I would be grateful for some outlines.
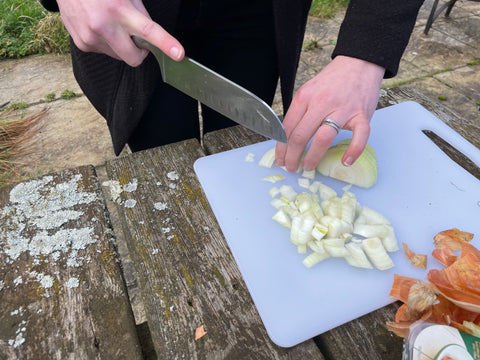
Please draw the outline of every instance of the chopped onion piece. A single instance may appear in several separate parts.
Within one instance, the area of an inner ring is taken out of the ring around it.
[[[366,206],[362,206],[362,207],[356,220],[355,219],[355,224],[390,224],[390,223],[387,218],[378,212]]]
[[[281,194],[280,190],[276,187],[272,187],[269,191],[269,195],[273,198],[274,198]]]
[[[314,227],[313,227],[311,235],[317,240],[322,240],[320,239],[324,238],[328,231],[328,227],[319,223],[315,223]]]
[[[350,254],[344,257],[348,264],[352,266],[357,267],[363,268],[372,269],[373,267],[369,261],[365,253],[362,249],[361,245],[356,243],[351,242],[344,245]]]
[[[330,255],[326,252],[322,253],[314,252],[309,255],[303,260],[303,264],[308,268],[309,268],[322,261],[330,257]]]
[[[345,246],[344,240],[340,238],[329,238],[331,239],[326,239],[322,240],[323,245],[326,251],[333,257],[344,257],[349,255],[349,253]]]
[[[353,232],[357,234],[361,235],[367,238],[374,237],[384,238],[388,235],[388,231],[385,227],[384,224],[360,224],[356,223],[353,228]]]
[[[278,210],[279,209],[285,206],[288,206],[290,202],[288,199],[281,197],[283,198],[275,198],[269,203]]]
[[[314,180],[316,172],[316,170],[314,169],[310,171],[303,170],[302,176],[305,178],[312,180]]]
[[[285,176],[277,174],[273,175],[271,175],[264,178],[262,178],[262,180],[267,181],[274,183],[285,179]]]
[[[310,186],[309,189],[312,193],[314,193],[318,192],[319,188],[319,187],[321,183],[320,181],[313,181]]]
[[[297,193],[293,188],[291,185],[284,185],[282,186],[281,186],[280,190],[282,197],[285,197],[291,201],[294,201],[297,195]]]
[[[290,219],[288,215],[282,210],[278,210],[274,215],[272,218],[274,220],[278,223],[286,228],[290,229],[292,224]]]
[[[303,254],[307,253],[307,246],[302,244],[303,245],[298,245],[297,247],[297,251],[299,254]]]
[[[245,158],[245,161],[248,162],[254,162],[254,160],[255,154],[251,153],[248,153]]]
[[[319,240],[312,240],[308,242],[307,245],[312,251],[320,253],[325,253],[325,249],[323,245],[323,242]]]
[[[308,189],[309,189],[310,185],[310,180],[306,178],[298,178],[298,185],[303,188]]]
[[[259,165],[263,167],[270,168],[272,167],[275,161],[275,148],[271,148],[273,149],[268,150],[262,157],[259,162]]]
[[[384,247],[388,252],[394,252],[398,250],[399,249],[398,244],[397,238],[396,238],[394,230],[392,226],[388,224],[384,224],[382,225],[386,228],[387,234],[387,235],[381,239]]]
[[[381,239],[376,237],[365,239],[362,243],[362,248],[365,252],[375,267],[380,270],[386,270],[394,266],[394,264],[392,260],[383,246]]]
[[[336,197],[337,195],[336,191],[330,187],[322,183],[319,184],[319,189],[318,189],[320,197],[323,200],[327,200],[333,197]]]

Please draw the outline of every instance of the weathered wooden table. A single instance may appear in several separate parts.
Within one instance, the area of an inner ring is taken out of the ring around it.
[[[205,135],[203,146],[193,139],[137,153],[107,162],[106,168],[110,184],[102,193],[100,181],[92,167],[84,167],[0,189],[0,359],[134,359],[144,357],[166,359],[401,359],[403,341],[386,330],[385,323],[392,320],[398,307],[395,303],[359,318],[291,348],[279,348],[269,338],[219,226],[193,170],[193,161],[203,156],[255,143],[266,139],[239,126]],[[120,263],[116,254],[113,230],[125,240],[139,288],[154,351],[149,351],[140,345]],[[472,132],[468,121],[437,105],[413,90],[388,90],[381,95],[379,108],[408,100],[414,100],[456,129],[478,147],[480,134]],[[112,229],[105,198],[112,195],[121,227]],[[480,179],[479,168],[453,152],[459,163]],[[206,335],[196,340],[194,331],[203,325]]]

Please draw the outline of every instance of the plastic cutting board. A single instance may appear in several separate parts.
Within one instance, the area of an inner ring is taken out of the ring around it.
[[[428,271],[412,267],[401,250],[391,254],[395,267],[386,271],[352,268],[342,259],[328,259],[309,269],[302,264],[305,255],[298,254],[295,246],[289,240],[289,232],[271,219],[276,210],[270,205],[271,198],[268,192],[271,187],[292,184],[298,192],[305,191],[297,185],[298,174],[290,174],[275,166],[270,169],[259,167],[258,162],[264,153],[276,145],[273,140],[201,158],[196,161],[194,168],[218,221],[270,337],[279,346],[290,347],[393,302],[389,295],[394,273],[424,279]],[[429,269],[442,267],[430,254],[433,249],[433,238],[438,232],[455,227],[476,234],[472,243],[478,247],[480,243],[480,182],[443,153],[421,130],[426,129],[433,131],[480,165],[480,151],[416,102],[405,102],[375,112],[372,122],[372,131],[369,142],[376,151],[379,164],[378,183],[370,189],[350,188],[360,203],[379,211],[389,219],[394,227],[401,248],[401,242],[406,242],[413,251],[428,255]],[[316,179],[332,187],[341,195],[345,183],[318,175]],[[260,179],[273,174],[281,174],[287,177],[282,182],[274,184]],[[341,131],[335,141],[352,136],[350,131]],[[255,162],[245,162],[248,153],[255,154]]]

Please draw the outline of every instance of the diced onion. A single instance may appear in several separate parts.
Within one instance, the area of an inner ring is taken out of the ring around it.
[[[271,148],[273,149],[268,150],[262,157],[259,162],[259,165],[263,167],[270,168],[272,167],[275,162],[275,148]]]
[[[383,246],[381,241],[378,237],[374,237],[363,240],[362,245],[362,249],[364,250],[368,257],[377,269],[382,270],[386,270],[394,266],[394,264],[387,252]]]
[[[285,176],[276,174],[275,175],[271,175],[263,178],[262,180],[267,181],[274,183],[285,179]]]

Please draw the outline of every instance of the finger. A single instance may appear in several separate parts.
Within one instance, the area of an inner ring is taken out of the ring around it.
[[[128,17],[126,17],[129,30],[130,28],[131,35],[136,35],[151,43],[153,45],[157,47],[174,60],[178,61],[183,58],[185,52],[183,47],[178,40],[177,40],[172,36],[158,24],[153,21],[148,17],[147,17],[140,12],[130,12]]]
[[[359,116],[359,118],[352,121],[355,125],[353,128],[353,133],[352,140],[345,153],[342,158],[342,164],[345,166],[349,166],[353,164],[358,158],[362,153],[368,141],[370,133],[370,127],[368,119],[364,116]]]
[[[141,64],[148,54],[148,50],[141,49],[135,45],[128,33],[119,28],[118,27],[118,31],[113,30],[109,35],[104,38],[109,47],[106,51],[113,52],[114,55],[109,55],[115,58],[120,59],[127,63],[129,65],[133,67],[139,66]]]
[[[285,157],[285,165],[288,171],[292,172],[297,170],[306,147],[308,143],[317,131],[321,124],[324,115],[314,111],[307,111],[301,120],[290,135],[288,139],[288,145]]]
[[[321,125],[318,129],[313,138],[309,149],[304,159],[303,164],[303,168],[307,171],[313,170],[318,164],[330,146],[337,134],[336,129],[331,126],[327,125]],[[333,114],[330,117],[338,119],[338,117]],[[337,120],[334,121],[338,122]]]
[[[282,124],[283,125],[288,139],[287,144],[277,143],[275,154],[277,164],[280,166],[285,166],[285,156],[290,142],[289,137],[303,117],[305,113],[307,108],[300,101],[296,101],[298,97],[295,97],[291,104],[283,121]]]

